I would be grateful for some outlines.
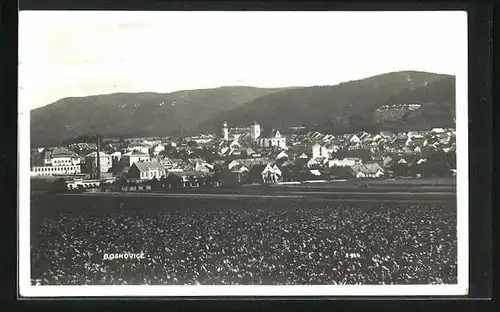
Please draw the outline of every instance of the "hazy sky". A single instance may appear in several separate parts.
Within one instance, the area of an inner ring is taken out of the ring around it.
[[[467,62],[466,14],[462,12],[203,12],[119,12],[78,11],[64,12],[22,11],[19,16],[19,67],[20,105],[30,109],[49,104],[62,98],[119,92],[162,92],[233,85],[244,85],[266,87],[328,85],[392,71],[417,70],[458,75],[457,71]]]

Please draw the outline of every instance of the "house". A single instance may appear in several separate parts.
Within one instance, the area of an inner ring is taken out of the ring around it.
[[[144,153],[140,151],[135,150],[127,153],[122,156],[122,161],[123,165],[127,167],[131,167],[134,163],[143,161],[145,162],[149,162],[150,158],[148,153]]]
[[[328,158],[324,158],[324,157],[322,158],[312,158],[308,161],[306,166],[309,168],[315,167],[318,166],[322,166],[328,163]]]
[[[352,144],[360,143],[361,141],[361,139],[355,134],[353,135],[349,138],[349,142]]]
[[[134,179],[145,180],[149,180],[154,178],[159,179],[163,176],[166,176],[166,169],[162,166],[160,162],[156,161],[150,162],[152,161],[140,161],[132,164],[128,171],[127,178]]]
[[[212,173],[205,173],[193,170],[188,171],[180,170],[169,170],[167,173],[167,179],[172,176],[176,177],[180,179],[180,186],[184,188],[185,187],[198,187],[202,186],[200,182],[201,182],[202,177],[203,178],[209,177],[213,175]],[[172,185],[169,186],[172,187]]]
[[[262,172],[261,171],[262,180],[264,183],[273,184],[271,183],[276,183],[282,180],[282,173],[281,171],[276,164],[273,164],[269,163],[269,165],[268,163]]]
[[[358,164],[350,167],[351,174],[357,178],[376,178],[380,177],[384,175],[384,172],[383,168],[376,163],[368,163],[366,164]]]
[[[297,158],[302,159],[309,159],[309,156],[305,153],[304,152],[300,154]]]
[[[207,173],[210,172],[211,169],[213,169],[213,166],[211,166],[208,164],[202,161],[197,161],[194,165],[194,166],[193,170],[199,172]]]
[[[164,168],[169,169],[173,168],[174,165],[170,158],[166,157],[162,158],[158,158],[158,160],[162,165]]]
[[[353,166],[357,164],[361,164],[362,162],[360,158],[356,158],[350,157],[348,158],[338,159],[336,158],[328,161],[328,167],[330,168],[336,166],[336,167],[340,167]]]
[[[249,169],[256,165],[266,165],[272,162],[271,161],[270,159],[266,157],[261,157],[259,158],[252,158],[236,159],[231,161],[227,166],[230,171],[233,167],[237,165],[243,165]]]
[[[281,151],[276,155],[275,160],[289,159],[289,157],[287,153],[285,153],[287,152],[283,150]]]
[[[401,164],[408,164],[408,162],[403,158],[402,158],[396,163]]]

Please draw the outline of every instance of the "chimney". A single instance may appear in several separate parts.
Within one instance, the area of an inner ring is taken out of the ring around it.
[[[97,140],[97,156],[96,154],[97,160],[97,170],[96,175],[98,180],[99,178],[99,181],[101,177],[100,170],[101,170],[100,163],[100,138],[97,134],[96,138]]]

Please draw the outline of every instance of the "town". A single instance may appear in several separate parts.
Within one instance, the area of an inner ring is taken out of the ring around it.
[[[93,142],[74,142],[55,147],[35,148],[31,150],[31,165],[32,189],[48,181],[58,181],[57,186],[64,190],[78,192],[114,191],[135,191],[157,189],[173,189],[252,185],[320,183],[335,181],[351,181],[362,187],[365,179],[452,177],[456,175],[456,141],[454,129],[436,128],[424,131],[411,131],[400,133],[385,131],[374,133],[363,132],[339,135],[333,135],[310,131],[304,126],[289,127],[285,129],[265,129],[255,121],[250,125],[234,127],[224,121],[219,135],[207,134],[187,137],[121,138],[94,137]]]

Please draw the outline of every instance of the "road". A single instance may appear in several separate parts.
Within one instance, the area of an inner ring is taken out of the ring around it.
[[[59,194],[59,196],[103,196],[130,197],[181,198],[216,199],[257,199],[261,198],[272,199],[300,199],[338,201],[397,201],[405,202],[424,201],[456,201],[456,192],[403,192],[399,191],[385,192],[377,192],[361,191],[357,192],[323,191],[287,191],[285,192],[270,192],[263,194],[208,193],[181,192],[177,193],[164,192],[160,193],[150,192],[115,192],[93,193],[71,194]]]

